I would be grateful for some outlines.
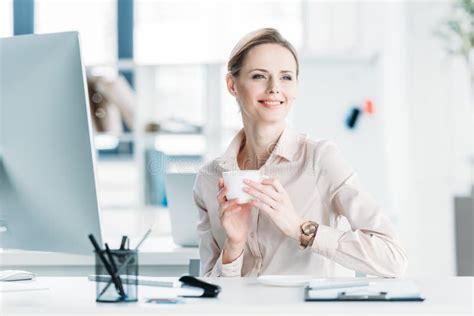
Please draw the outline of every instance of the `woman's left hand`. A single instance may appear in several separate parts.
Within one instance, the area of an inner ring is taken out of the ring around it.
[[[244,183],[249,186],[242,189],[247,193],[254,197],[252,204],[267,214],[285,235],[299,241],[301,233],[300,226],[304,221],[296,212],[286,191],[277,179],[266,178],[260,183],[250,180],[244,180]]]

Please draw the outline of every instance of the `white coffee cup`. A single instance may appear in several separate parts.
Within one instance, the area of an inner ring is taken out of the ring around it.
[[[252,180],[256,182],[260,182],[267,177],[258,170],[238,170],[236,171],[226,171],[222,173],[224,180],[224,185],[228,190],[226,196],[228,200],[237,198],[239,204],[248,203],[254,197],[243,191],[243,187],[249,187],[243,181],[246,179]]]

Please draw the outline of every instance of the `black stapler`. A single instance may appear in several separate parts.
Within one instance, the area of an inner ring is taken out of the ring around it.
[[[205,282],[196,278],[192,276],[183,276],[178,280],[181,282],[186,286],[202,288],[204,291],[201,297],[217,297],[220,292],[221,292],[221,288],[220,286]]]

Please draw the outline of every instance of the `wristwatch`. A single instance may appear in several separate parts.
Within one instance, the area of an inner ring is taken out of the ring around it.
[[[311,247],[314,241],[319,226],[320,225],[315,222],[311,221],[307,221],[303,223],[302,223],[300,227],[301,229],[300,242],[300,246],[299,244],[300,249],[304,249],[308,247],[308,246]]]

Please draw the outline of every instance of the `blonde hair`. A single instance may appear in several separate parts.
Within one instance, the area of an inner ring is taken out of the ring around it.
[[[296,51],[292,44],[284,38],[282,36],[276,29],[270,28],[263,28],[249,33],[242,38],[235,46],[232,51],[227,65],[228,71],[233,77],[238,77],[246,56],[248,52],[255,46],[263,44],[278,44],[290,51],[295,59],[296,63],[296,74],[298,77],[299,71],[299,63]]]

